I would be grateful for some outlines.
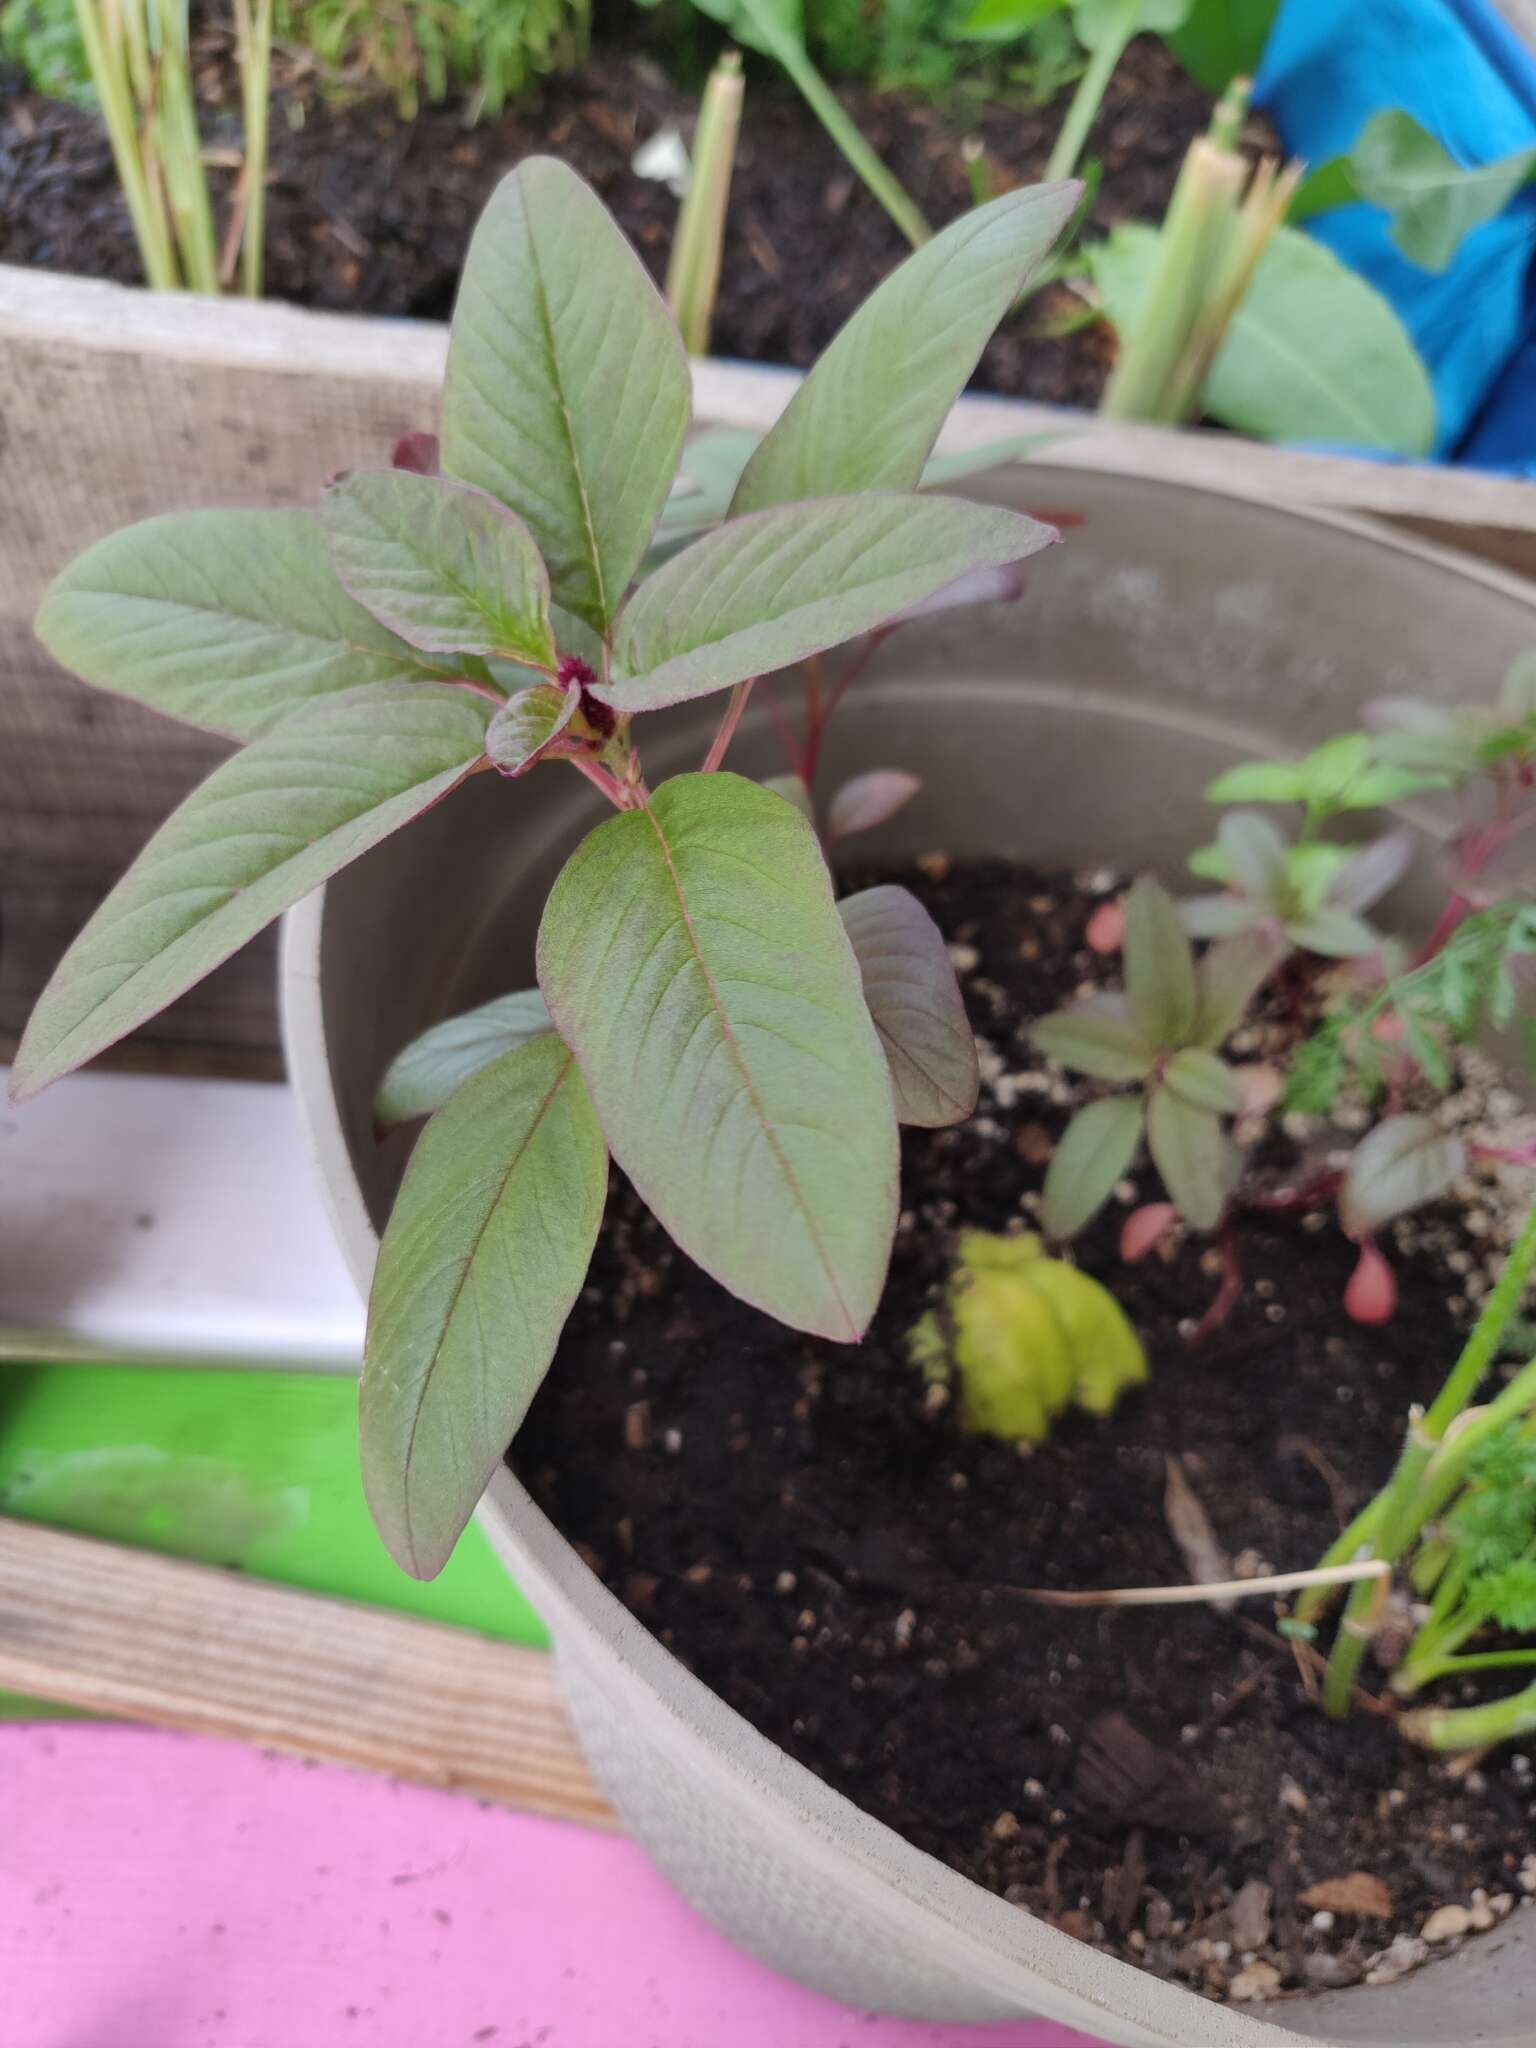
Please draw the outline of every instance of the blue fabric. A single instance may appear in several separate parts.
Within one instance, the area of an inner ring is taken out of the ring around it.
[[[1256,100],[1271,116],[1289,152],[1315,165],[1348,152],[1365,122],[1383,108],[1401,108],[1416,117],[1462,164],[1482,164],[1536,144],[1536,60],[1509,28],[1490,0],[1283,0],[1256,84]],[[1437,403],[1439,456],[1536,476],[1536,189],[1527,186],[1501,216],[1468,234],[1449,270],[1438,276],[1409,263],[1392,245],[1385,211],[1360,202],[1314,217],[1307,228],[1388,297],[1410,329],[1430,371]]]

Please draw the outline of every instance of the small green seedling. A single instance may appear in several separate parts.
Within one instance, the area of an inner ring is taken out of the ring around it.
[[[1185,899],[1178,908],[1185,929],[1193,938],[1216,939],[1254,931],[1268,932],[1286,948],[1347,960],[1379,951],[1384,942],[1380,933],[1360,915],[1398,883],[1413,857],[1413,840],[1407,832],[1392,832],[1356,850],[1317,840],[1290,845],[1270,820],[1255,811],[1234,810],[1221,820],[1215,847],[1192,856],[1191,867],[1204,876],[1225,881],[1226,893]]]
[[[245,744],[165,824],[72,946],[36,1007],[11,1072],[18,1099],[88,1061],[192,985],[290,905],[478,774],[505,777],[510,831],[522,777],[573,768],[614,810],[577,845],[543,907],[533,991],[435,1029],[389,1071],[378,1109],[386,1123],[429,1113],[384,1236],[372,1290],[361,1396],[364,1481],[375,1517],[396,1559],[423,1577],[440,1570],[547,1370],[593,1253],[613,1157],[680,1246],[724,1287],[793,1327],[846,1343],[859,1338],[880,1296],[897,1216],[898,1119],[936,1125],[965,1117],[977,1099],[976,1051],[939,931],[913,896],[889,887],[838,902],[821,846],[801,806],[722,767],[757,678],[893,629],[918,611],[1017,591],[1019,562],[1057,539],[1052,528],[1013,512],[919,488],[938,432],[991,334],[1075,210],[1076,185],[1011,191],[929,243],[855,314],[739,469],[722,519],[645,572],[689,425],[690,375],[677,325],[597,196],[559,162],[533,158],[502,182],[474,233],[452,326],[440,443],[408,436],[393,467],[341,477],[315,512],[273,510],[172,514],[107,537],[55,579],[37,621],[44,644],[85,679]],[[698,770],[649,786],[639,740],[650,712],[717,695],[726,702]],[[895,795],[889,783],[862,798],[863,821]]]
[[[1300,805],[1304,815],[1299,839],[1304,844],[1313,841],[1336,816],[1388,806],[1425,790],[1449,787],[1449,777],[1443,769],[1415,766],[1383,757],[1385,752],[1376,734],[1357,730],[1333,737],[1298,761],[1247,761],[1225,772],[1206,787],[1206,800],[1217,805],[1254,804]]]
[[[932,1381],[958,1382],[961,1420],[965,1428],[1011,1441],[1046,1442],[1053,1421],[1073,1404],[1100,1418],[1110,1413],[1127,1389],[1148,1379],[1148,1365],[1140,1340],[1109,1291],[1074,1266],[1046,1256],[1041,1239],[1031,1234],[1005,1236],[970,1230],[962,1234],[952,1275],[938,1307],[924,1315],[908,1335],[909,1355]]]
[[[1173,900],[1158,882],[1143,878],[1131,890],[1125,906],[1124,994],[1092,997],[1040,1021],[1032,1035],[1037,1049],[1064,1066],[1096,1080],[1135,1085],[1136,1093],[1107,1095],[1076,1113],[1055,1150],[1044,1184],[1042,1214],[1047,1230],[1058,1239],[1074,1236],[1097,1214],[1132,1163],[1144,1137],[1173,1204],[1189,1224],[1202,1231],[1218,1226],[1237,1177],[1237,1153],[1224,1124],[1244,1107],[1238,1078],[1217,1052],[1280,957],[1280,947],[1268,929],[1254,928],[1212,947],[1198,965]]]

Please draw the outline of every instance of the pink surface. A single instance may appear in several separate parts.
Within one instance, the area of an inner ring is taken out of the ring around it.
[[[1086,2048],[1082,2037],[1045,2022],[959,2030],[857,2014],[785,1983],[731,1948],[674,1895],[629,1842],[385,1780],[265,1755],[231,1743],[89,1724],[0,1725],[0,2043],[5,2048],[348,2048],[449,2048],[476,2043],[495,2048]]]

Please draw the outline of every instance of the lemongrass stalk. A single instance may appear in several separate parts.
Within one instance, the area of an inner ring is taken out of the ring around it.
[[[104,12],[96,0],[75,0],[75,9],[90,74],[98,94],[117,176],[127,205],[147,282],[155,289],[175,290],[181,281],[168,224],[151,188],[142,152],[127,59],[128,46],[118,5],[109,0],[110,12]]]
[[[1074,174],[1111,78],[1135,30],[1140,14],[1141,0],[1120,0],[1120,11],[1089,57],[1053,146],[1045,174],[1046,181],[1064,180]]]
[[[1423,1709],[1404,1715],[1398,1725],[1401,1732],[1416,1744],[1441,1752],[1486,1748],[1536,1732],[1536,1683],[1521,1691],[1484,1705],[1457,1709],[1439,1708]]]
[[[1145,300],[1128,332],[1121,335],[1117,359],[1099,408],[1102,418],[1166,421],[1176,417],[1169,407],[1169,392],[1192,327],[1214,278],[1221,272],[1233,234],[1245,173],[1242,161],[1200,136],[1189,146],[1159,239],[1158,260]]]
[[[718,60],[705,86],[696,129],[689,188],[681,205],[667,272],[666,295],[690,354],[701,356],[708,352],[712,320],[721,272],[724,232],[742,112],[744,85],[739,52],[730,49]]]
[[[1281,171],[1273,159],[1267,159],[1257,168],[1239,210],[1220,270],[1194,320],[1183,356],[1168,391],[1168,415],[1180,422],[1195,417],[1207,378],[1275,233],[1283,222],[1301,170],[1298,164]]]
[[[240,186],[240,268],[242,293],[249,298],[260,298],[262,289],[269,120],[270,66],[275,0],[256,0],[253,18],[251,0],[235,0],[237,47],[241,78],[244,138],[244,158]]]
[[[1395,1565],[1428,1521],[1437,1489],[1424,1487],[1432,1459],[1441,1452],[1448,1431],[1466,1409],[1496,1357],[1508,1327],[1521,1306],[1536,1258],[1536,1211],[1533,1207],[1460,1355],[1428,1412],[1414,1411],[1400,1461],[1385,1491],[1372,1555]],[[1324,1710],[1336,1718],[1347,1713],[1358,1668],[1374,1629],[1376,1589],[1367,1582],[1355,1587],[1347,1601],[1323,1680]]]
[[[218,253],[191,73],[186,0],[159,0],[155,94],[165,187],[188,286],[194,291],[216,295],[219,290]]]
[[[932,239],[932,232],[920,209],[876,154],[814,66],[802,42],[782,24],[771,5],[759,0],[742,0],[760,45],[782,66],[845,159],[915,249]]]

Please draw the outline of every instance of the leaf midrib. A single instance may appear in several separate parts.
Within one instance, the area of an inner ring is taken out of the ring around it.
[[[761,1098],[742,1049],[701,948],[693,918],[669,842],[651,804],[644,805],[644,813],[653,830],[678,906],[681,922],[725,1044],[765,1141],[788,1187],[836,1303],[854,1339],[858,1336],[858,1324],[847,1304],[812,1211]]]
[[[447,1343],[474,1266],[512,1180],[571,1071],[575,1056],[567,1050],[565,1061],[544,1096],[500,1179],[480,1227],[473,1233],[469,1250],[442,1319],[441,1331],[418,1381],[418,1389],[402,1461],[403,1494],[406,1532],[413,1563],[419,1562],[413,1505],[412,1474],[415,1447],[428,1392]]]

